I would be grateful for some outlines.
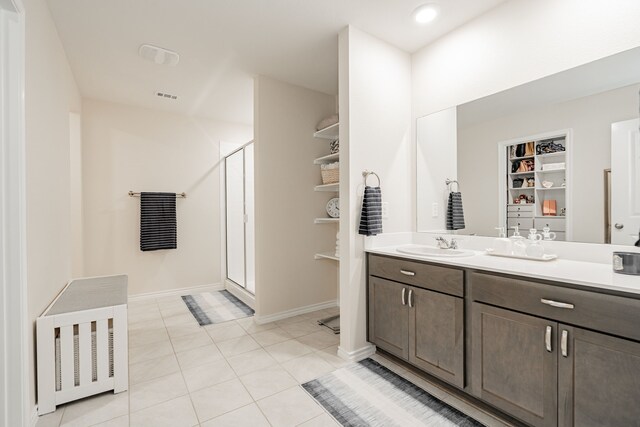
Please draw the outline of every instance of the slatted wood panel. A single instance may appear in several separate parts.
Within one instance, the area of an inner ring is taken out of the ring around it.
[[[79,374],[80,384],[82,386],[89,384],[92,380],[92,357],[91,334],[91,322],[86,322],[79,325],[79,334],[78,338],[79,350],[79,366],[80,370]]]

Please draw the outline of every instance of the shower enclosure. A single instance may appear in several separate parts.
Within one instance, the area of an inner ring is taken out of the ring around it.
[[[251,294],[255,294],[255,251],[254,230],[255,226],[254,209],[254,147],[252,142],[241,147],[225,157],[225,189],[226,245],[226,264],[227,280],[232,282],[243,288]]]

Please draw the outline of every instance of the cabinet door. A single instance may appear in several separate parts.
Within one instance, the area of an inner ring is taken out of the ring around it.
[[[412,287],[407,301],[410,306],[409,311],[409,361],[416,366],[461,388],[464,387],[464,337],[463,333],[464,319],[464,310],[463,299],[427,290]]]
[[[597,427],[614,426],[636,426],[640,424],[640,343],[568,326],[560,325],[559,346],[564,345],[562,336],[566,334],[566,351],[560,347],[559,362],[559,424],[563,426]]]
[[[515,417],[533,426],[557,426],[557,352],[555,346],[555,339],[558,324],[547,320],[473,302],[472,309],[473,334],[472,339],[472,391],[477,397]]]
[[[405,302],[408,295],[409,286],[379,278],[370,276],[369,281],[369,340],[378,347],[388,352],[404,359],[408,359],[408,307]]]

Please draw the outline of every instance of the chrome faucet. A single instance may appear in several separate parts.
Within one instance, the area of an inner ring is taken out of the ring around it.
[[[458,243],[453,236],[450,241],[441,236],[437,236],[435,240],[436,240],[438,248],[443,249],[457,249],[458,247]]]

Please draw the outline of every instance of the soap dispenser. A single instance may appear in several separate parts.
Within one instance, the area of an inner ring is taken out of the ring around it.
[[[498,230],[498,236],[500,237],[494,239],[494,243],[493,247],[495,252],[499,254],[505,254],[510,255],[512,252],[512,243],[510,239],[506,238],[505,227],[495,227],[496,230]]]
[[[545,252],[544,248],[540,242],[544,236],[537,234],[537,229],[531,229],[528,237],[529,244],[526,248],[526,255],[530,257],[541,258]]]
[[[547,241],[555,240],[556,238],[556,233],[552,232],[551,232],[549,227],[544,227],[543,229],[543,233],[542,235],[544,240]]]
[[[526,248],[527,246],[525,242],[525,238],[520,235],[518,226],[513,226],[514,231],[513,235],[509,238],[512,243],[512,251],[513,255],[520,256],[526,256]]]

